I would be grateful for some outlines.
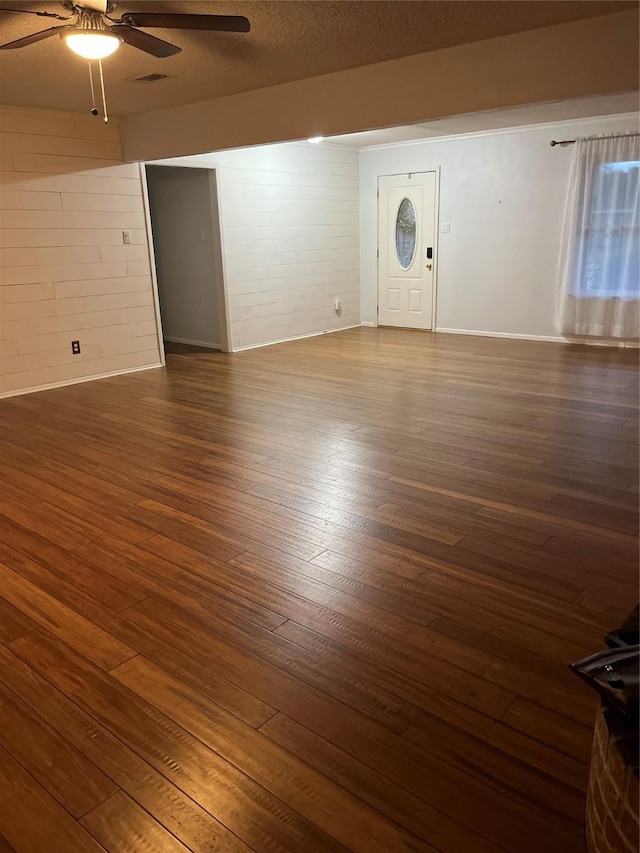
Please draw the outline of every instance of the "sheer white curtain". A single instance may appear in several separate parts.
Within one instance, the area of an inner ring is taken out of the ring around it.
[[[635,339],[639,336],[640,298],[640,133],[576,139],[573,155],[565,213],[560,266],[560,280],[557,321],[559,331],[566,335],[593,336],[604,338]]]

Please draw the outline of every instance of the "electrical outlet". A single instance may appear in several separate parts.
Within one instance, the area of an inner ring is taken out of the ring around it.
[[[71,342],[72,354],[76,355],[81,353],[80,342],[78,341],[73,341]]]
[[[122,231],[122,242],[125,244],[131,244],[132,240],[131,230],[126,229]]]
[[[342,307],[340,298],[336,298],[335,301],[334,305],[335,313],[339,316],[342,312]]]

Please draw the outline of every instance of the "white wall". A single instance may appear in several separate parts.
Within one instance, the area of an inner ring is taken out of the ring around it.
[[[311,144],[304,142],[243,149],[189,158],[183,164],[216,166],[219,181],[224,260],[231,334],[234,349],[349,327],[360,323],[359,243],[358,232],[358,152],[354,149]],[[338,316],[333,309],[336,297],[342,301],[342,313]],[[165,161],[180,165],[181,160]]]
[[[556,337],[555,312],[557,262],[572,146],[550,148],[549,140],[638,128],[638,114],[631,114],[472,135],[360,151],[360,211],[362,295],[362,321],[375,323],[377,300],[377,180],[380,175],[441,169],[440,192],[440,223],[450,222],[450,233],[438,234],[436,327],[440,329],[479,331],[528,336]]]
[[[0,220],[0,395],[7,394],[160,364],[139,166],[121,162],[117,119],[105,127],[103,122],[90,116],[4,107],[0,108],[1,129]],[[122,229],[131,229],[132,245],[123,245]],[[71,355],[71,340],[80,340],[81,355]]]
[[[214,235],[212,221],[208,171],[204,169],[184,169],[150,165],[146,168],[163,333],[165,340],[204,345],[219,348],[221,344],[218,289],[223,287],[216,274]]]

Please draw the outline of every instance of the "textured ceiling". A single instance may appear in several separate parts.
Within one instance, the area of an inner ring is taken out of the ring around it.
[[[327,143],[359,148],[487,131],[578,119],[638,112],[640,106],[637,91],[617,94],[522,106],[513,108],[470,113],[417,124],[334,136],[327,139]]]
[[[125,45],[104,63],[110,113],[118,116],[199,101],[423,52],[637,7],[638,3],[612,0],[579,1],[479,0],[373,0],[315,0],[237,0],[233,2],[164,2],[119,2],[116,14],[126,11],[164,11],[247,15],[253,29],[247,35],[153,29],[153,34],[182,46],[183,53],[160,61]],[[22,49],[0,53],[0,102],[5,104],[83,112],[90,107],[87,65],[54,37]],[[57,24],[50,19],[0,12],[0,41],[5,42]],[[0,5],[18,8],[59,11],[58,3],[1,1]],[[169,79],[154,83],[129,82],[130,78],[159,72],[170,75]]]

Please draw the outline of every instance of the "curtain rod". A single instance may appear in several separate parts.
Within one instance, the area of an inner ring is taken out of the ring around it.
[[[601,139],[605,138],[628,137],[639,135],[637,131],[633,131],[629,132],[625,132],[599,136],[586,137],[586,139]],[[549,144],[552,148],[558,145],[568,145],[573,144],[578,140],[574,139],[567,139],[565,140],[551,140]]]

